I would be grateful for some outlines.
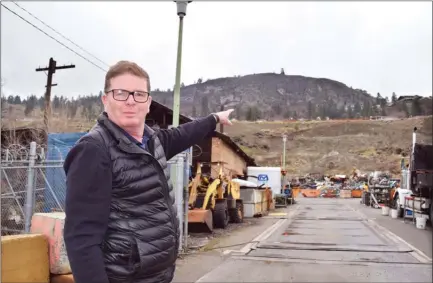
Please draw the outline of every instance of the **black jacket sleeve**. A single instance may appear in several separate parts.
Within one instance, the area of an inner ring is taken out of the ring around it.
[[[195,120],[181,125],[175,128],[167,129],[169,130],[162,129],[158,131],[158,136],[164,148],[167,160],[187,149],[192,146],[200,142],[214,131],[216,127],[217,123],[216,118],[211,114],[206,117]]]
[[[64,240],[74,279],[76,283],[109,283],[105,267],[102,250],[100,246],[107,228],[110,208],[112,179],[111,164],[108,154],[102,147],[91,140],[82,140],[72,148],[65,160],[64,167],[66,175],[66,182],[67,188],[66,192],[65,209],[66,217],[64,231]]]

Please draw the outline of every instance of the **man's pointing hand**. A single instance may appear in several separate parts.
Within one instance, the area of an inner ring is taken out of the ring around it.
[[[228,110],[215,113],[215,115],[217,115],[219,119],[219,123],[221,123],[223,125],[232,125],[232,123],[229,118],[229,115],[235,110],[233,109],[228,109]]]

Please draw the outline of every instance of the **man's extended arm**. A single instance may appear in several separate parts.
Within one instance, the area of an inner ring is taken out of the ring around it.
[[[65,221],[64,234],[65,244],[73,275],[76,283],[109,283],[105,268],[103,254],[100,246],[107,227],[110,208],[112,177],[110,162],[108,155],[100,146],[91,141],[83,140],[74,147],[69,153],[65,161],[64,168],[67,178],[67,185],[65,209],[66,217]]]
[[[200,142],[211,133],[215,130],[217,123],[217,117],[213,114],[206,117],[202,118],[183,124],[178,127],[166,130],[159,130],[158,136],[164,148],[167,160],[170,159],[177,154]]]

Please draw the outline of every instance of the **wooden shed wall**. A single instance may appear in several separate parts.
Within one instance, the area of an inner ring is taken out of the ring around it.
[[[236,175],[243,175],[247,165],[245,160],[239,156],[236,152],[220,139],[216,137],[212,137],[211,158],[211,162],[221,162],[223,165],[225,175],[226,174],[230,174],[231,176]],[[217,177],[218,172],[218,164],[214,164],[212,170],[211,177]]]

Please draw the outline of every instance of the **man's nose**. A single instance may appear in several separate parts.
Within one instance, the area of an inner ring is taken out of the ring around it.
[[[127,101],[126,99],[126,104],[131,105],[131,104],[135,104],[135,100],[134,99],[133,94],[130,94],[128,97]]]

